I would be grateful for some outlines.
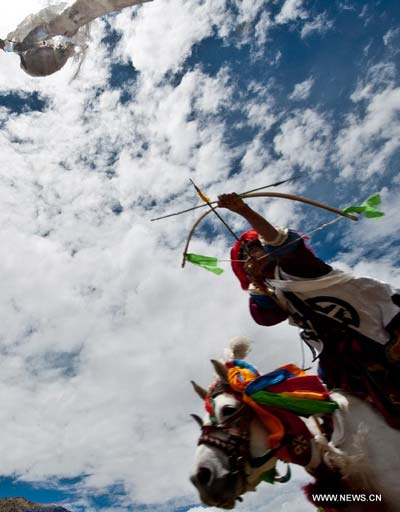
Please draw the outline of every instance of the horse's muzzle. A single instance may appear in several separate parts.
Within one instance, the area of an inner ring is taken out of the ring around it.
[[[198,468],[197,472],[191,476],[190,480],[199,492],[201,501],[208,506],[213,506],[224,509],[230,510],[235,507],[236,501],[241,493],[243,483],[239,473],[230,473],[218,478],[214,473],[211,467],[202,467],[204,466]]]

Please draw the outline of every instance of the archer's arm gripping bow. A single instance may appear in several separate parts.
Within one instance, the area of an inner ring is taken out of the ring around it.
[[[311,205],[312,206],[329,211],[338,215],[352,220],[357,222],[358,217],[349,213],[346,213],[341,210],[323,203],[312,200],[304,197],[291,194],[272,192],[259,192],[255,193],[250,193],[240,194],[240,197],[244,199],[250,199],[258,197],[265,197],[286,199]],[[193,225],[189,233],[184,250],[182,264],[182,268],[185,266],[186,258],[191,240],[195,231],[198,226],[211,212],[211,209],[202,214]],[[214,207],[215,209],[219,207]]]

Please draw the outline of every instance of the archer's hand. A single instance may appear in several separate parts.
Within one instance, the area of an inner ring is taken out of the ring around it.
[[[236,213],[241,214],[247,206],[243,200],[238,194],[234,193],[224,194],[218,196],[218,206],[225,208],[231,211]]]

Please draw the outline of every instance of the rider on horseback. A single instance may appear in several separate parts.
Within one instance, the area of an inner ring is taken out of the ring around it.
[[[241,215],[254,229],[243,234],[233,247],[231,253],[232,268],[243,289],[250,293],[250,312],[254,320],[261,325],[271,326],[288,319],[290,323],[302,329],[301,337],[308,345],[319,362],[321,376],[329,388],[341,388],[370,401],[383,414],[390,425],[400,429],[400,294],[392,289],[389,285],[370,278],[361,278],[336,270],[314,255],[297,233],[288,229],[274,227],[264,218],[253,210],[236,194],[219,195],[219,205]]]

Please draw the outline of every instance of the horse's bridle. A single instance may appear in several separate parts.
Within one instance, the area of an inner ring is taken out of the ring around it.
[[[276,452],[282,447],[271,449],[263,456],[255,458],[251,457],[250,448],[250,437],[249,428],[251,412],[243,403],[238,410],[224,421],[220,423],[202,426],[198,445],[203,445],[215,447],[219,449],[227,455],[232,473],[242,477],[243,481],[247,483],[248,474],[246,470],[246,462],[253,468],[258,468],[262,466],[275,456]],[[214,398],[224,391],[219,390],[211,395]],[[222,438],[217,435],[221,433],[225,434]]]
[[[247,415],[243,404],[236,412],[221,423],[206,425],[201,426],[201,434],[198,441],[198,445],[204,445],[217,448],[227,455],[229,461],[230,473],[233,476],[237,476],[246,486],[248,475],[246,469],[246,463],[249,459],[250,455],[249,442],[250,438],[248,426],[248,412]],[[236,500],[242,501],[241,496],[236,496]],[[222,432],[224,436],[219,436]],[[216,393],[215,396],[220,393]]]

